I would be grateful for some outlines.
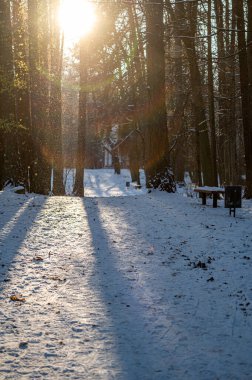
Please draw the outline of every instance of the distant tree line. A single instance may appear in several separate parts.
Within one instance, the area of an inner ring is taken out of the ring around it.
[[[93,31],[81,39],[79,50],[79,73],[80,77],[78,137],[75,159],[76,172],[75,193],[83,196],[83,169],[85,165],[85,154],[95,155],[98,146],[110,133],[112,127],[117,124],[121,151],[128,156],[132,175],[136,179],[140,165],[144,167],[148,186],[174,191],[173,177],[170,173],[170,168],[174,170],[175,179],[182,180],[185,171],[191,172],[192,180],[200,185],[246,184],[246,197],[252,198],[252,0],[200,0],[196,1],[178,0],[150,0],[123,2],[114,0],[97,2],[97,12],[99,19]],[[62,113],[61,87],[63,54],[63,39],[56,21],[56,15],[60,0],[33,0],[13,1],[1,0],[0,7],[0,174],[1,187],[8,178],[23,182],[33,191],[46,194],[49,188],[52,167],[54,172],[54,194],[63,194]],[[92,97],[92,116],[89,102]]]

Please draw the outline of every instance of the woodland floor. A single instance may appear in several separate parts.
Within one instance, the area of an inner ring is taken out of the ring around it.
[[[235,218],[230,217],[221,200],[217,209],[201,205],[199,199],[186,197],[181,194],[170,194],[125,188],[126,171],[119,177],[108,171],[88,171],[86,178],[87,195],[93,195],[84,199],[73,197],[48,197],[32,195],[18,195],[9,190],[0,193],[0,379],[41,379],[164,380],[174,379],[199,380],[247,380],[252,377],[252,202],[244,201]],[[113,197],[107,196],[114,188]]]

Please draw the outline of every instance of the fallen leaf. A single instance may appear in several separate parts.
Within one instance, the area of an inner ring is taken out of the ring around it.
[[[41,256],[37,256],[32,259],[35,261],[43,261],[44,260]]]
[[[22,297],[22,295],[12,295],[10,298],[10,300],[14,301],[25,302],[26,301],[25,298]]]

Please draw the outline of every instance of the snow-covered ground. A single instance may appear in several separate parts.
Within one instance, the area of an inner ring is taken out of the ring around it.
[[[126,169],[122,169],[120,175],[115,175],[114,170],[110,169],[96,169],[92,170],[85,170],[84,182],[85,188],[85,197],[107,197],[124,196],[144,194],[146,193],[146,189],[142,188],[142,189],[135,190],[135,183],[130,183],[130,187],[126,187],[126,182],[131,182],[130,172]],[[71,195],[73,191],[73,184],[75,175],[75,171],[72,169],[66,169],[65,174],[66,194]],[[144,171],[140,169],[140,178],[141,184],[145,185],[145,178]]]
[[[243,200],[243,208],[238,210],[236,218],[230,217],[221,200],[217,209],[211,207],[212,202],[208,201],[208,206],[202,206],[198,199],[185,197],[181,194],[171,194],[126,188],[125,183],[130,175],[125,171],[118,177],[110,170],[86,171],[86,198],[68,197],[48,197],[32,195],[18,195],[9,190],[0,193],[0,379],[30,379],[173,380],[181,379],[190,380],[249,380],[252,376],[252,202]]]

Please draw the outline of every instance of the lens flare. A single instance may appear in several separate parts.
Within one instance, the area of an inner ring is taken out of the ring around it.
[[[61,28],[65,35],[65,38],[71,40],[77,40],[91,32],[94,26],[96,20],[95,11],[93,4],[85,0],[62,0],[59,12],[59,21]]]

